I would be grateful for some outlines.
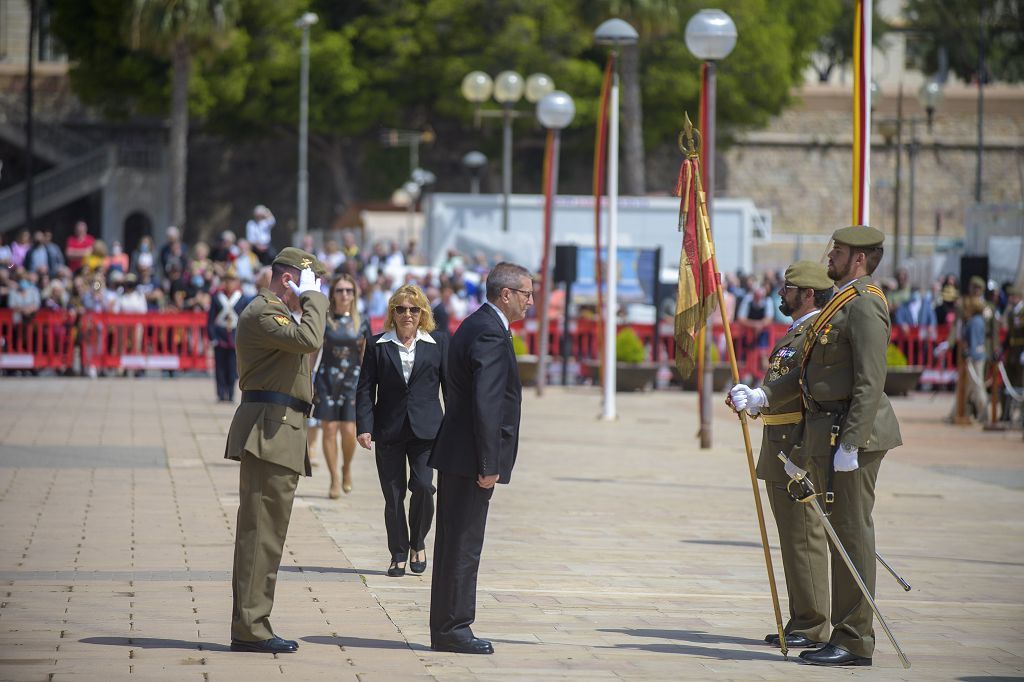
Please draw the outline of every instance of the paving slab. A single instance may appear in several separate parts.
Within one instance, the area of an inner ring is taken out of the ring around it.
[[[879,679],[972,679],[1024,674],[1024,448],[1020,432],[992,432],[943,424],[951,395],[920,395],[894,401],[907,445],[890,453],[882,465],[875,515],[879,551],[915,586],[908,594],[880,571],[877,600],[914,666],[905,672],[879,627],[874,668],[831,671],[801,665],[760,642],[774,623],[739,422],[721,405],[716,405],[713,449],[698,449],[696,395],[669,391],[618,396],[619,419],[601,422],[598,390],[549,388],[544,398],[525,393],[521,449],[513,482],[494,494],[481,569],[476,632],[495,641],[495,656],[460,656],[430,652],[427,622],[430,574],[388,579],[382,502],[371,452],[360,450],[354,465],[355,489],[338,501],[327,499],[328,478],[322,458],[311,479],[301,479],[278,587],[274,627],[302,645],[297,654],[272,657],[228,651],[231,558],[237,495],[238,466],[221,458],[233,407],[213,402],[211,380],[183,377],[172,379],[3,379],[0,387],[0,680],[162,679],[537,680],[821,679],[833,675]],[[782,587],[776,535],[769,533],[776,573]]]

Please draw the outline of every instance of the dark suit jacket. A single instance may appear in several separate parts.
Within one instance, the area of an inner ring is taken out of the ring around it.
[[[499,316],[490,306],[486,304],[464,320],[451,339],[448,360],[448,392],[446,398],[446,413],[428,464],[439,471],[475,479],[479,475],[500,474],[499,483],[509,482],[517,454],[521,408],[521,385],[511,340]]]
[[[392,342],[378,343],[383,334],[374,335],[364,353],[356,395],[357,433],[371,433],[374,440],[381,443],[393,442],[400,437],[406,416],[417,438],[432,440],[437,434],[443,415],[438,389],[446,395],[447,336],[433,331],[434,344],[424,341],[417,342],[411,376],[407,385],[402,372],[400,354],[396,345]]]

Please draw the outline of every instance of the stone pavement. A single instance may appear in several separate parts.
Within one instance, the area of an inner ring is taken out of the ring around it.
[[[459,656],[430,652],[427,625],[430,574],[388,579],[381,499],[371,453],[360,450],[355,465],[355,490],[339,501],[328,500],[324,465],[300,483],[273,618],[276,630],[301,642],[299,653],[277,657],[229,652],[230,573],[238,465],[221,459],[232,408],[213,402],[211,379],[2,379],[0,392],[0,680],[153,679],[530,680],[822,679],[833,675],[890,679],[969,679],[1024,676],[1024,504],[1024,452],[1020,432],[991,433],[941,424],[950,396],[895,399],[907,445],[891,453],[883,464],[875,515],[879,550],[915,587],[907,594],[881,569],[878,576],[878,602],[914,667],[904,672],[880,627],[874,668],[831,671],[800,665],[759,642],[774,626],[739,427],[723,406],[717,407],[713,450],[697,449],[694,394],[667,392],[619,396],[619,421],[598,422],[599,396],[595,389],[551,389],[543,399],[526,393],[520,457],[512,485],[499,487],[493,499],[481,571],[477,633],[496,642],[495,656]],[[780,590],[782,570],[774,534],[770,532]]]

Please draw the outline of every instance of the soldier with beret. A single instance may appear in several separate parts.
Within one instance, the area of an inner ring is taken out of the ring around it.
[[[276,636],[270,624],[276,581],[299,474],[311,475],[307,449],[306,420],[312,406],[312,381],[308,355],[318,351],[324,339],[328,299],[320,290],[320,278],[326,271],[312,254],[288,246],[273,260],[270,285],[261,291],[239,316],[235,338],[242,399],[230,426],[225,457],[241,462],[233,573],[233,599],[231,637],[231,650],[271,653],[289,653],[298,650],[297,642]]]
[[[755,390],[740,384],[729,393],[736,409],[763,408],[800,397],[804,413],[804,430],[799,449],[795,448],[785,469],[787,475],[806,474],[818,492],[838,537],[873,597],[876,573],[875,542],[872,513],[877,475],[885,452],[902,444],[898,422],[883,389],[887,370],[886,357],[890,328],[887,301],[870,277],[882,259],[884,234],[869,226],[852,226],[836,230],[828,257],[828,276],[838,285],[836,294],[815,318],[807,335],[801,369]],[[873,611],[840,556],[832,552],[831,635],[826,646],[801,652],[803,662],[827,666],[871,666],[874,646]]]
[[[748,406],[751,416],[760,417],[764,426],[756,473],[764,481],[769,502],[778,529],[789,607],[789,619],[784,629],[787,648],[821,647],[828,634],[829,572],[826,534],[821,522],[810,506],[793,500],[786,489],[790,479],[777,455],[781,452],[789,456],[799,435],[803,417],[799,394],[774,401],[760,410]],[[780,311],[794,320],[786,334],[777,342],[771,353],[763,384],[768,385],[785,380],[800,371],[807,333],[819,311],[832,297],[834,285],[823,265],[809,261],[798,261],[787,268],[779,293],[781,298]],[[767,643],[779,646],[779,634],[769,634],[764,638]]]

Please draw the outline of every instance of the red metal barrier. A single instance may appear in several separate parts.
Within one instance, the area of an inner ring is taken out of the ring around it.
[[[39,311],[26,319],[17,320],[13,310],[0,308],[0,369],[47,369],[64,370],[72,367],[73,357],[74,315],[64,311]]]
[[[176,313],[121,314],[109,313],[90,313],[83,316],[81,327],[82,366],[89,369],[144,369],[203,371],[208,370],[208,342],[206,328],[207,316],[206,312],[181,312]]]

